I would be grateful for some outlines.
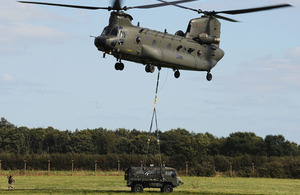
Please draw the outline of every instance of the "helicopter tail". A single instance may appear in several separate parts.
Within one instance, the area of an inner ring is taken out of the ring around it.
[[[186,34],[186,38],[190,38],[198,41],[199,43],[204,44],[216,44],[218,45],[220,41],[220,31],[221,25],[219,21],[214,17],[206,16],[202,16],[202,17],[190,20],[187,30]]]

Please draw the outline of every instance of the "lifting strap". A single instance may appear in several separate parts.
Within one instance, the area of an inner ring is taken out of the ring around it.
[[[159,133],[158,126],[156,110],[157,99],[158,91],[159,81],[160,75],[160,71],[158,68],[158,73],[156,87],[155,94],[154,107],[151,122],[149,131],[148,135],[147,146],[147,152],[146,154],[148,157],[149,153],[149,147],[151,139],[151,135],[153,124],[154,118],[155,120],[156,129],[157,135],[157,143],[159,158],[159,163],[161,167],[162,165],[161,161],[160,148]],[[145,160],[145,164],[146,166],[146,162]]]

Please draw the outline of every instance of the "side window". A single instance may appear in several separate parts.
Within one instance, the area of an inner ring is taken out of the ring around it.
[[[180,45],[177,47],[177,51],[178,51],[184,46]]]
[[[167,45],[167,49],[171,49],[172,45],[170,43]]]
[[[125,38],[126,37],[126,33],[124,31],[120,31],[122,32],[120,33],[122,38]]]
[[[136,37],[136,43],[140,44],[139,43],[141,42],[141,38],[140,37]]]
[[[153,40],[152,42],[152,46],[156,46],[156,40]]]
[[[187,31],[187,33],[190,33],[191,26],[191,22],[188,26]]]
[[[199,50],[198,49],[197,55],[200,56],[201,56],[202,52]]]
[[[169,171],[165,171],[165,176],[175,176],[175,174],[176,176],[175,171],[171,170]]]
[[[188,51],[189,55],[190,54],[196,49],[190,48],[189,48]]]

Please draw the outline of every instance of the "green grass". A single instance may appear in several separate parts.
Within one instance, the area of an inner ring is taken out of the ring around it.
[[[16,181],[15,190],[7,190],[7,179],[5,175],[0,175],[0,194],[66,194],[126,194],[130,193],[130,188],[126,187],[123,176],[70,176],[52,175],[48,176],[44,175],[40,176],[15,176]],[[185,184],[174,189],[174,194],[300,194],[300,180],[280,179],[252,178],[232,178],[216,177],[212,178],[196,177],[182,177]],[[158,189],[145,189],[145,194],[155,194],[160,193]]]

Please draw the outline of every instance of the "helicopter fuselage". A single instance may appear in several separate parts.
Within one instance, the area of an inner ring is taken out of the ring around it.
[[[224,52],[218,47],[218,43],[214,45],[213,41],[208,44],[202,44],[197,40],[187,37],[191,34],[186,33],[185,35],[175,35],[164,32],[157,31],[132,25],[131,21],[133,17],[123,12],[112,12],[111,15],[109,25],[105,27],[101,35],[95,38],[95,45],[99,51],[102,51],[104,56],[107,54],[112,54],[121,64],[121,60],[126,60],[150,66],[172,68],[175,72],[181,69],[185,70],[204,71],[210,72],[210,71],[224,55]],[[154,72],[152,71],[146,71],[149,72]]]
[[[162,3],[136,6],[129,7],[125,6],[121,7],[121,0],[114,0],[113,6],[104,7],[61,4],[41,2],[19,1],[21,3],[55,6],[81,9],[96,10],[102,9],[112,11],[109,21],[109,25],[104,28],[103,32],[100,36],[96,37],[94,43],[98,50],[103,52],[103,58],[107,54],[113,55],[118,61],[115,65],[115,70],[124,70],[124,65],[121,60],[127,60],[146,65],[145,72],[154,72],[155,66],[159,68],[164,67],[171,68],[175,71],[174,75],[177,79],[180,75],[179,70],[207,71],[207,80],[211,81],[212,77],[211,70],[224,55],[224,51],[219,48],[221,25],[218,19],[221,19],[232,22],[239,22],[236,20],[218,14],[230,14],[232,15],[263,11],[287,7],[291,7],[291,4],[283,4],[243,9],[219,11],[204,11],[200,9],[196,9],[179,5],[178,4],[190,2],[195,0],[179,0],[170,2],[163,0],[157,0]],[[132,25],[131,21],[133,20],[132,16],[123,12],[122,10],[126,11],[130,9],[145,9],[166,6],[170,5],[197,12],[204,16],[190,20],[188,27],[185,33],[181,31],[177,31],[175,35],[164,32],[157,31]]]

